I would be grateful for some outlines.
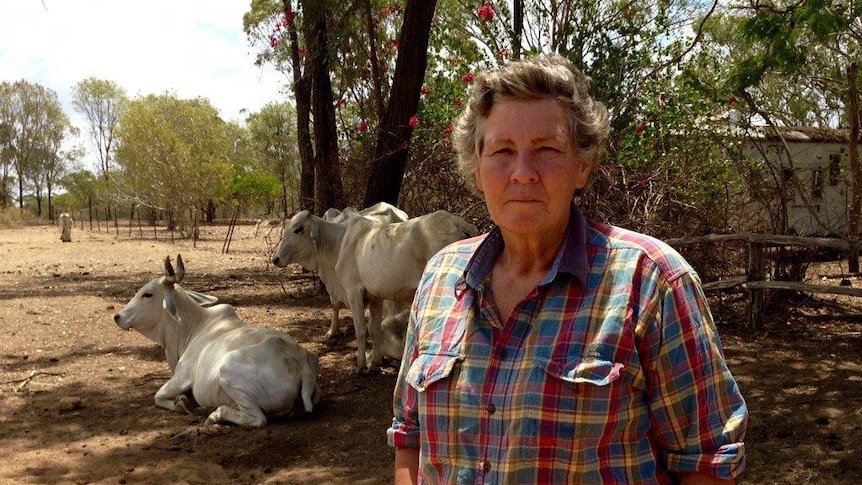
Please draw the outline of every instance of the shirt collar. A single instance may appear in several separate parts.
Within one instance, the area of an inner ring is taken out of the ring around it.
[[[582,285],[586,285],[588,270],[586,247],[586,230],[587,222],[577,206],[572,203],[565,239],[548,274],[541,283],[543,285],[551,282],[559,272],[570,274],[577,278]],[[500,227],[494,226],[487,236],[477,248],[465,269],[463,279],[466,284],[475,289],[479,288],[484,281],[489,277],[495,261],[505,245]]]

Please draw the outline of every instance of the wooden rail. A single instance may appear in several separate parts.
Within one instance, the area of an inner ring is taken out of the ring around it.
[[[819,285],[796,282],[772,281],[766,279],[764,260],[764,247],[799,246],[829,248],[845,251],[862,249],[862,241],[833,238],[792,236],[747,233],[743,234],[707,235],[703,236],[669,239],[665,241],[670,245],[676,247],[700,243],[715,243],[735,241],[746,242],[748,246],[748,265],[746,274],[703,284],[704,291],[720,291],[740,286],[747,291],[749,303],[749,327],[758,328],[762,322],[763,294],[765,289],[781,289],[817,293],[839,294],[862,297],[862,288],[854,288],[842,286]]]

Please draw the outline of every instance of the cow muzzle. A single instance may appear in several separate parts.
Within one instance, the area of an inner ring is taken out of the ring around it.
[[[121,314],[117,312],[113,317],[115,324],[119,327],[124,330],[130,330],[132,326],[123,323]]]

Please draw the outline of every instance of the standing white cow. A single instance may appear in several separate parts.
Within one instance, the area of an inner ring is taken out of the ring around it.
[[[409,219],[408,213],[386,202],[380,202],[361,210],[350,207],[346,207],[343,211],[333,208],[328,209],[323,216],[324,221],[336,223],[345,223],[353,217],[364,216],[382,223],[404,222]],[[330,326],[324,338],[330,339],[339,333],[339,317],[340,309],[346,307],[346,302],[339,301],[330,293],[330,300],[332,312]],[[388,301],[383,311],[385,315],[394,315],[402,310],[400,302]],[[306,270],[315,271],[298,260],[294,261],[273,260],[274,264],[283,267],[291,263],[297,263],[303,266]],[[286,228],[282,241],[290,238]],[[282,254],[281,245],[275,254]],[[332,263],[333,267],[335,259]]]
[[[384,224],[365,217],[354,217],[344,224],[330,223],[306,211],[301,211],[292,218],[286,227],[282,241],[272,259],[273,264],[283,267],[290,263],[299,263],[308,270],[316,271],[325,285],[333,304],[347,304],[352,314],[357,343],[357,373],[366,371],[366,337],[369,332],[373,342],[381,342],[382,300],[394,300],[410,305],[426,262],[439,250],[451,243],[478,234],[476,228],[462,219],[445,211],[439,211],[398,223]],[[370,368],[375,369],[381,361],[379,345],[372,346]],[[370,307],[371,318],[367,325],[364,312],[366,304]]]
[[[323,219],[329,222],[343,223],[354,217],[359,216],[369,217],[379,222],[387,223],[402,222],[409,220],[408,214],[402,210],[392,205],[385,202],[379,202],[369,207],[361,210],[357,210],[352,207],[346,207],[343,211],[333,208],[328,209],[323,215]]]
[[[61,236],[60,238],[62,242],[71,242],[71,233],[74,222],[70,214],[66,213],[60,213],[58,220],[58,224],[61,228]]]
[[[239,317],[232,306],[225,304],[206,307],[216,302],[216,297],[184,289],[178,285],[185,273],[184,263],[178,254],[176,273],[169,258],[165,259],[165,276],[156,278],[144,285],[122,310],[114,316],[115,323],[124,330],[134,329],[163,347],[172,376],[155,394],[155,404],[166,409],[188,411],[188,391],[202,408],[215,408],[206,421],[206,425],[224,421],[246,426],[260,427],[266,424],[266,415],[291,414],[300,396],[305,411],[311,412],[319,397],[318,377],[319,357],[307,351],[285,333],[270,329],[250,326]]]

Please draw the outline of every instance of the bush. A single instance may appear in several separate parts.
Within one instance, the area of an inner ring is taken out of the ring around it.
[[[7,207],[7,208],[0,210],[0,229],[6,229],[19,227],[31,221],[34,217],[31,212],[15,207]]]

